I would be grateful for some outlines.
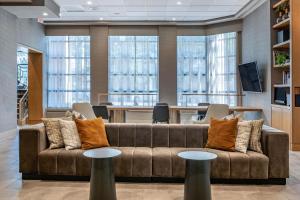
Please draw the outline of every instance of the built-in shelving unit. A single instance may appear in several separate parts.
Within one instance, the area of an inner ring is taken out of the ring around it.
[[[273,65],[274,68],[281,69],[288,69],[288,71],[290,67],[290,63],[286,63],[284,64],[278,65],[280,64],[276,65],[277,64]]]
[[[274,25],[273,24],[273,29],[281,29],[288,28],[290,25],[290,18],[288,18],[284,20]]]
[[[271,0],[270,12],[271,16],[271,37],[272,45],[271,49],[272,53],[271,81],[272,85],[272,98],[271,102],[272,114],[272,126],[290,134],[290,146],[292,150],[300,150],[300,124],[298,120],[300,117],[300,102],[297,102],[297,99],[300,99],[300,26],[300,0]]]
[[[280,1],[276,0],[278,1],[274,4],[273,3],[273,7],[272,5],[273,9],[275,9],[281,5],[289,1],[290,0],[278,0]]]
[[[290,41],[288,41],[290,40],[286,41],[273,45],[273,49],[289,49],[290,47]]]
[[[288,88],[291,86],[288,84],[274,84],[273,87],[276,88]]]

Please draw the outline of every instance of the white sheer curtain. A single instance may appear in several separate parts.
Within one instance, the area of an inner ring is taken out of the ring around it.
[[[158,100],[158,36],[110,36],[109,39],[109,99],[114,105],[139,106],[150,106],[155,104]]]
[[[237,97],[235,96],[237,92],[236,81],[236,33],[226,33],[222,34],[207,36],[177,36],[177,78],[178,82],[177,87],[178,105],[196,106],[199,103],[225,103],[233,106],[237,104]]]
[[[206,36],[178,36],[177,39],[177,90],[178,105],[196,105],[200,102],[207,102],[206,96],[202,95],[191,95],[194,94],[207,94],[207,82],[206,78],[207,73],[206,64]]]
[[[90,102],[90,40],[89,36],[47,36],[48,42],[48,107],[53,108],[70,108],[74,102]]]
[[[237,76],[236,72],[237,68],[236,59],[236,33],[226,33],[222,34],[208,36],[207,48],[208,50],[208,63],[207,61],[208,69],[208,90],[210,94],[228,94],[226,95],[209,95],[208,98],[210,103],[224,103],[232,106],[237,105],[237,96],[231,96],[237,93]]]

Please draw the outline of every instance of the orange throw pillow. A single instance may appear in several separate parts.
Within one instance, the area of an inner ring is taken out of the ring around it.
[[[225,120],[211,119],[210,126],[208,132],[208,140],[206,146],[206,148],[218,149],[228,151],[235,151],[235,144],[237,133],[237,129],[238,119],[236,118],[237,119]]]
[[[82,145],[81,146],[82,149],[90,149],[102,147],[108,147],[109,145],[105,129],[105,126],[103,121],[101,117],[96,119],[90,120],[85,120],[75,119],[76,124],[81,141]]]

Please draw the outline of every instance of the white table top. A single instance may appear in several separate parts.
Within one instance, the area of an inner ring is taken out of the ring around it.
[[[217,158],[217,155],[213,153],[201,151],[184,151],[177,154],[177,155],[182,158],[188,160],[193,160],[204,161],[213,160]]]
[[[122,152],[119,150],[107,147],[103,148],[100,148],[88,150],[83,153],[83,155],[90,158],[101,159],[117,157],[117,156],[121,155]]]

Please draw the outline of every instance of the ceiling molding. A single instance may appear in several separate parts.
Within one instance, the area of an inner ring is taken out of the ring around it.
[[[238,12],[236,15],[237,18],[244,18],[253,12],[268,0],[253,0],[251,1],[247,4],[239,11]]]
[[[249,15],[250,14],[264,3],[267,1],[265,0],[251,0],[235,14],[233,15],[226,16],[207,20],[189,21],[167,21],[163,20],[149,21],[112,21],[86,20],[79,21],[67,20],[61,21],[63,20],[49,20],[45,19],[44,24],[47,25],[158,25],[181,26],[200,25],[200,26],[216,24],[220,23],[233,21],[242,19]]]
[[[0,3],[32,3],[32,0],[0,0]]]
[[[28,4],[24,3],[17,4],[17,3],[12,4],[0,3],[1,8],[2,8],[15,15],[19,18],[41,18],[47,15],[47,17],[51,18],[55,18],[59,17],[60,9],[58,5],[52,0],[32,0],[32,3]]]

